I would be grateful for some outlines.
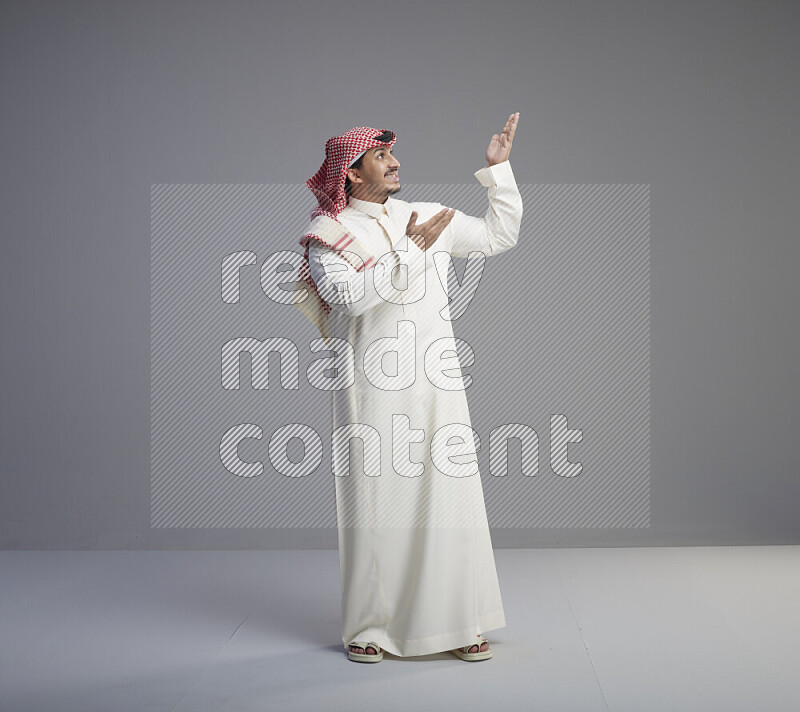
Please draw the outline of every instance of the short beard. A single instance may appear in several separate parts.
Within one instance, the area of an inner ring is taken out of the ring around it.
[[[399,182],[392,186],[386,187],[386,198],[397,193],[401,190],[402,186]],[[386,175],[391,175],[390,173]]]
[[[389,197],[397,193],[401,190],[400,184],[393,187],[383,187],[380,191],[376,190],[361,197],[361,199],[370,201],[370,199],[379,202],[384,202]]]

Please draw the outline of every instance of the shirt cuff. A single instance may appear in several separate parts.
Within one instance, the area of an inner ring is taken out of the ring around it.
[[[510,161],[507,160],[500,163],[490,166],[483,167],[474,174],[477,179],[483,186],[488,187],[514,179],[513,172],[511,168]]]

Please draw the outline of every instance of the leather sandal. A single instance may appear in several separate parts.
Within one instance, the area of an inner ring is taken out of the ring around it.
[[[469,650],[475,643],[451,650],[451,652],[461,659],[467,661],[477,661],[491,658],[493,654],[491,648],[484,651],[480,651],[480,647],[484,641],[488,643],[488,640],[479,634],[478,635],[478,644],[477,642],[478,651],[470,653]]]
[[[348,647],[348,656],[351,661],[375,663],[373,662],[380,662],[383,658],[383,650],[375,642],[357,641],[352,641]],[[350,650],[350,645],[361,648],[365,651],[361,653]],[[370,654],[366,652],[368,647],[370,647],[376,650],[377,654]]]

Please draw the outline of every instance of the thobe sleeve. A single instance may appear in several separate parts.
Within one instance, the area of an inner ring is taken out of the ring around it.
[[[475,176],[483,186],[488,188],[489,207],[484,218],[475,218],[457,210],[448,228],[453,234],[451,253],[454,257],[467,257],[470,251],[480,251],[488,257],[501,253],[515,246],[518,238],[522,214],[522,200],[511,168],[510,161],[505,161],[476,171]]]
[[[391,283],[393,271],[401,265],[405,265],[408,271],[408,279],[412,280],[425,269],[425,254],[406,234],[371,267],[358,272],[353,265],[331,248],[326,247],[314,240],[309,248],[309,266],[312,277],[322,298],[329,303],[332,309],[353,316],[359,316],[385,300],[382,294],[390,293],[392,289]]]

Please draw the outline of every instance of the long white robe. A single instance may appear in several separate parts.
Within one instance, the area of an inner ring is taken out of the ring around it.
[[[373,641],[397,656],[424,655],[474,643],[476,634],[506,626],[464,385],[449,315],[447,288],[447,254],[462,258],[477,250],[488,257],[512,248],[517,241],[523,206],[509,161],[476,171],[475,176],[487,189],[490,205],[484,218],[469,217],[459,211],[430,249],[423,251],[404,233],[412,210],[418,211],[417,225],[444,208],[438,203],[408,203],[390,196],[383,204],[350,199],[349,206],[336,217],[379,258],[372,268],[358,271],[340,255],[314,241],[308,253],[311,273],[322,297],[331,304],[330,334],[352,345],[355,359],[348,359],[347,348],[337,349],[333,362],[353,384],[333,392],[333,430],[348,424],[362,424],[342,436],[355,438],[332,441],[338,523],[344,647],[354,640]],[[393,347],[398,354],[380,355]]]

